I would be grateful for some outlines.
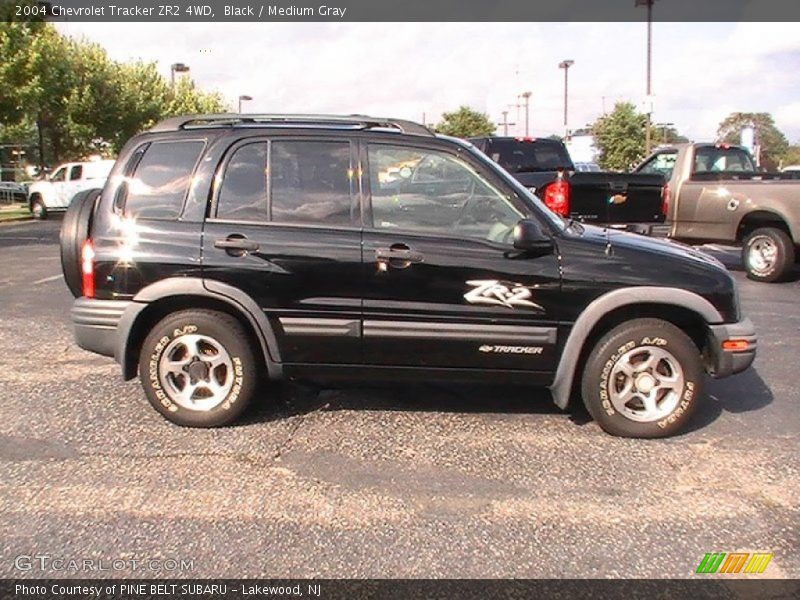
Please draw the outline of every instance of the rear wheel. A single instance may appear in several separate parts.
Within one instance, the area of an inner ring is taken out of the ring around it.
[[[66,283],[74,297],[80,297],[82,292],[80,258],[84,242],[89,238],[95,206],[100,195],[100,189],[81,191],[73,198],[64,216],[60,231],[60,250],[62,270]]]
[[[43,220],[47,218],[47,211],[45,206],[41,198],[37,197],[31,201],[31,205],[30,209],[32,214],[35,219],[39,220]]]
[[[776,282],[781,281],[788,277],[793,267],[795,259],[795,250],[793,242],[787,233],[781,229],[770,227],[763,227],[755,230],[746,237],[742,251],[742,261],[748,277],[752,280],[766,282]]]
[[[683,428],[693,412],[702,390],[703,374],[698,348],[685,333],[670,323],[657,319],[636,319],[618,326],[603,336],[595,346],[583,373],[582,394],[585,405],[592,416],[606,432],[622,437],[653,438],[673,435]]]
[[[147,397],[153,407],[167,419],[179,425],[195,427],[215,427],[229,424],[242,414],[254,395],[257,386],[259,370],[247,334],[240,323],[229,314],[208,310],[185,310],[167,316],[152,329],[143,343],[139,360],[140,379]]]

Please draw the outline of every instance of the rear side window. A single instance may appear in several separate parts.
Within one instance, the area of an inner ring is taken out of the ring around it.
[[[125,205],[125,214],[138,219],[175,219],[180,215],[187,192],[190,186],[194,170],[204,146],[203,141],[172,141],[168,142],[154,142],[148,146],[129,181]]]
[[[351,221],[351,190],[353,171],[351,166],[349,142],[327,141],[273,141],[271,147],[269,176],[271,197],[271,221],[281,223],[308,223],[330,225],[349,225]]]
[[[741,148],[734,148],[721,146],[715,147],[698,147],[695,154],[694,169],[694,173],[725,172],[737,171],[746,172],[754,172],[755,168],[750,154]]]
[[[245,145],[237,149],[232,156],[225,171],[220,190],[218,201],[217,218],[241,221],[268,221],[267,188],[267,144],[264,142]]]
[[[82,176],[83,169],[81,165],[75,165],[71,167],[69,179],[72,181],[76,180],[80,180]]]
[[[635,172],[646,174],[658,174],[663,175],[666,180],[672,179],[671,178],[677,158],[677,151],[665,151],[657,154],[639,167]]]

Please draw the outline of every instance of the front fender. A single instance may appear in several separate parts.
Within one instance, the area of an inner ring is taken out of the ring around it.
[[[560,408],[565,409],[568,404],[579,359],[585,344],[595,327],[606,314],[621,307],[643,304],[662,304],[672,306],[679,306],[695,313],[708,324],[720,324],[725,320],[720,313],[709,301],[695,293],[678,288],[647,286],[616,289],[597,298],[584,309],[573,326],[565,344],[553,383],[550,388],[554,402]]]

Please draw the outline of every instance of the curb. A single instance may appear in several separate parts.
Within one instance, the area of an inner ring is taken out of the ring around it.
[[[0,226],[6,223],[13,223],[17,222],[33,220],[33,215],[29,216],[25,216],[13,217],[6,219],[0,219]]]

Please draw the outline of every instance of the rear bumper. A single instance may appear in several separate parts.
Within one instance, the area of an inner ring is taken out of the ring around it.
[[[77,344],[83,349],[106,356],[113,357],[117,348],[117,336],[118,326],[123,315],[132,302],[126,301],[98,300],[82,297],[75,300],[71,312],[71,317]]]
[[[751,321],[746,318],[738,322],[709,326],[708,349],[708,356],[709,360],[708,367],[709,373],[716,378],[721,378],[741,372],[750,367],[755,358],[757,350],[757,339],[754,327]],[[740,340],[748,342],[746,348],[741,350],[723,350],[723,342],[729,340]]]

